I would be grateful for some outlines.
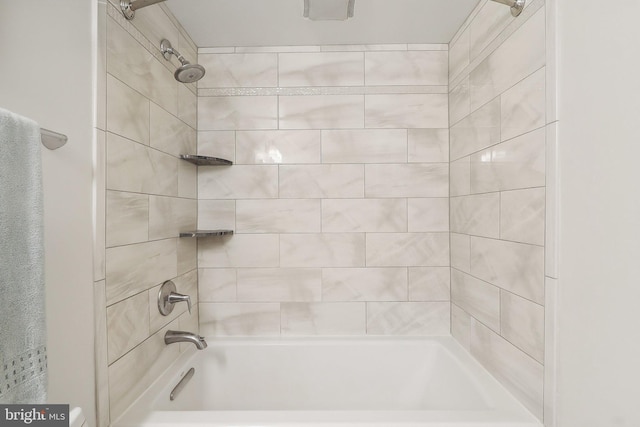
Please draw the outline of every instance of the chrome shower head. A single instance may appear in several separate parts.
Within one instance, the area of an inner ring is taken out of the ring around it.
[[[163,39],[160,46],[163,56],[166,60],[170,60],[171,56],[175,55],[182,65],[175,71],[174,76],[177,81],[184,83],[192,83],[201,79],[205,74],[205,68],[198,64],[192,64],[183,57],[179,52],[174,49],[169,41],[165,39]]]

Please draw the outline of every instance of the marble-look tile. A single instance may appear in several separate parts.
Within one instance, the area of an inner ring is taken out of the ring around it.
[[[470,114],[470,98],[469,77],[467,76],[456,86],[452,88],[449,94],[449,108],[450,122],[452,126]]]
[[[518,136],[522,134],[541,127],[545,125],[545,70],[544,67],[502,94],[500,98],[501,102],[501,137],[502,141]]]
[[[316,199],[266,199],[262,200],[236,200],[236,232],[241,233],[285,233],[289,232],[312,233],[321,232],[321,201]]]
[[[298,336],[321,335],[337,336],[346,335],[364,335],[366,330],[365,318],[366,314],[365,303],[361,302],[329,302],[327,303],[282,303],[281,308],[281,328],[283,336]]]
[[[178,117],[185,123],[194,129],[197,129],[197,96],[184,85],[178,85]]]
[[[278,194],[278,166],[272,165],[234,165],[230,167],[221,167],[199,168],[198,173],[198,199],[259,199],[276,198]]]
[[[109,395],[108,372],[108,344],[107,331],[105,281],[103,280],[94,283],[94,331],[95,335],[94,348],[96,404],[96,425],[99,427],[108,427],[109,423]]]
[[[200,268],[198,271],[198,297],[200,303],[207,302],[233,302],[237,301],[237,273],[235,268]]]
[[[471,340],[471,316],[452,302],[451,307],[451,334],[466,350],[470,352]]]
[[[198,268],[205,268],[251,267],[253,268],[264,267],[279,267],[279,251],[280,245],[278,235],[274,234],[238,234],[231,236],[225,236],[213,239],[200,239],[198,247]]]
[[[149,143],[149,100],[120,81],[110,75],[107,75],[106,122],[106,129],[111,132],[135,141],[148,145]]]
[[[178,161],[178,197],[197,199],[197,166],[194,165],[185,161]]]
[[[280,234],[280,267],[365,267],[365,233],[326,233],[324,234]]]
[[[446,335],[450,334],[450,302],[368,302],[367,307],[367,335],[427,335],[431,336]]]
[[[496,98],[453,126],[450,133],[451,159],[458,159],[500,142],[500,122],[501,118],[500,99]]]
[[[448,51],[448,44],[409,44],[408,43],[407,48],[410,52],[412,50],[416,50],[420,51],[422,50],[437,51]]]
[[[322,163],[403,163],[407,161],[407,130],[327,130],[322,132]]]
[[[449,161],[449,129],[408,129],[408,162],[413,163],[422,163],[445,162]]]
[[[538,418],[542,419],[543,395],[543,366],[479,322],[472,322],[471,343],[471,354],[477,358],[490,373],[499,381],[529,410]]]
[[[111,304],[144,291],[164,281],[177,276],[177,266],[176,239],[166,239],[106,249],[106,283],[107,303]]]
[[[177,320],[150,337],[138,346],[110,366],[109,371],[110,415],[112,420],[116,419],[121,416],[134,400],[138,398],[169,366],[179,356],[179,345],[165,345],[164,340],[164,335],[168,329],[177,330],[179,326]]]
[[[198,224],[197,228],[201,230],[212,230],[221,229],[236,230],[236,200],[210,200],[200,199],[198,202],[198,214],[197,218]]]
[[[279,129],[325,129],[364,128],[364,117],[365,97],[361,95],[311,95],[309,96],[279,96],[278,107]]]
[[[365,170],[363,165],[311,165],[305,166],[291,165],[279,166],[279,198],[355,198],[364,197]]]
[[[171,196],[176,196],[178,191],[178,159],[169,155],[120,137],[114,134],[107,133],[107,189],[152,194],[157,194]]]
[[[149,236],[149,196],[142,194],[107,191],[106,196],[106,247],[110,247],[142,242],[148,240]]]
[[[322,232],[400,232],[407,231],[407,201],[403,199],[323,199],[322,204]]]
[[[367,85],[439,85],[448,86],[448,51],[406,51],[404,52],[365,52],[365,79]]]
[[[106,237],[106,201],[107,197],[106,192],[106,132],[98,129],[94,129],[94,135],[95,141],[94,150],[94,163],[92,189],[94,193],[94,215],[93,262],[93,281],[101,281],[105,279],[105,259]]]
[[[545,308],[541,305],[537,304],[506,291],[501,291],[501,335],[506,339],[535,359],[540,363],[544,363],[544,346]]]
[[[448,267],[410,267],[408,270],[408,297],[409,301],[450,301],[450,283],[451,269]]]
[[[470,63],[470,47],[469,30],[467,28],[454,43],[449,46],[449,81],[451,81],[457,77]]]
[[[408,232],[449,232],[449,198],[413,198],[408,200]]]
[[[206,74],[198,83],[199,89],[210,88],[251,87],[274,87],[278,85],[278,54],[260,53],[249,54],[241,53],[235,54],[200,54],[198,58],[199,63],[207,70]]]
[[[471,274],[479,278],[525,298],[529,299],[540,304],[544,303],[544,248],[537,246],[510,242],[476,237],[471,237]]]
[[[464,272],[470,273],[471,270],[470,263],[471,252],[470,239],[469,235],[453,233],[453,231],[450,236],[451,254],[451,266]]]
[[[150,329],[149,320],[149,303],[147,291],[141,293],[126,299],[107,308],[108,360],[110,364],[132,349],[143,341],[148,338]]]
[[[461,196],[471,194],[471,169],[470,162],[471,158],[468,156],[450,163],[450,196]]]
[[[173,114],[177,115],[177,88],[179,83],[175,80],[172,72],[148,51],[110,17],[107,20],[107,70],[110,74]]]
[[[177,44],[179,39],[180,31],[161,7],[148,7],[139,9],[135,14],[135,19],[130,22],[135,28],[139,30],[150,43],[159,51],[160,49],[160,44],[163,39],[167,39],[175,43],[175,47],[182,53]]]
[[[236,163],[236,131],[199,131],[197,136],[198,140],[197,149],[199,155],[203,155],[226,159]]]
[[[545,129],[543,128],[505,142],[471,156],[471,193],[479,193],[536,187],[541,187],[545,185]]]
[[[231,336],[280,336],[280,303],[201,303],[199,307],[200,321],[200,334],[208,337]]]
[[[161,314],[158,308],[158,298],[161,285],[152,288],[147,292],[148,296],[148,306],[149,310],[148,314],[150,333],[153,334],[179,317],[184,313],[188,313],[188,307],[186,303],[179,303],[174,305],[174,309],[169,315],[165,316]],[[198,275],[197,270],[191,270],[190,272],[172,279],[176,287],[178,293],[191,296],[192,312],[198,305]]]
[[[451,274],[451,301],[456,305],[484,324],[498,333],[500,333],[501,321],[501,307],[500,288],[479,280],[456,269],[452,269]]]
[[[545,245],[545,188],[535,188],[529,189],[501,192],[500,215],[500,239],[509,240],[525,243],[540,245]]]
[[[288,302],[321,301],[321,270],[317,268],[280,268],[262,269],[251,268],[237,270],[237,299],[241,302]]]
[[[449,168],[447,163],[439,163],[435,164],[399,164],[389,165],[379,164],[365,165],[365,191],[366,197],[447,197],[449,192],[448,183]]]
[[[198,130],[245,130],[278,129],[278,96],[219,96],[217,97],[198,97]]]
[[[96,7],[95,24],[95,43],[94,47],[96,54],[96,60],[92,74],[95,78],[95,104],[94,116],[95,122],[95,128],[106,132],[107,78],[108,78],[106,61],[107,55],[107,23],[107,4],[103,2],[98,2]],[[98,414],[97,418],[98,427],[102,427],[108,425],[108,406],[106,409],[107,413]],[[99,407],[104,402],[98,402],[98,413],[100,408]]]
[[[449,266],[449,238],[448,233],[369,233],[366,240],[366,265],[380,267],[423,266]]]
[[[181,154],[192,154],[196,153],[196,131],[174,116],[155,104],[151,102],[150,111],[150,145],[154,148],[177,157]]]
[[[499,238],[500,232],[500,199],[500,193],[488,193],[484,194],[455,197],[450,198],[451,208],[451,232],[474,235],[486,237]]]
[[[474,17],[469,26],[470,48],[470,58],[474,59],[514,20],[509,9],[496,3],[486,2]]]
[[[365,128],[448,128],[448,94],[384,94],[382,95],[365,95]]]
[[[360,52],[323,52],[321,53],[280,53],[278,65],[279,75],[279,86],[284,87],[329,86],[364,86],[364,54]]]
[[[405,301],[407,297],[407,268],[324,268],[322,272],[322,301]]]
[[[149,196],[149,239],[153,240],[167,238],[178,237],[180,232],[191,231],[196,230],[197,206],[197,200],[170,197],[154,196]]]
[[[472,111],[484,104],[545,65],[545,19],[544,10],[540,10],[516,31],[489,56],[470,73],[470,87],[471,107]]]
[[[180,275],[197,268],[197,239],[189,238],[179,238],[176,243],[177,255],[177,274]]]
[[[236,135],[236,164],[297,164],[320,163],[321,155],[321,136],[320,131],[312,131],[305,130],[301,131],[238,131]]]

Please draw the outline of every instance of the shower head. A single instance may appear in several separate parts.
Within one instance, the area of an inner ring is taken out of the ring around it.
[[[174,49],[169,41],[165,39],[163,39],[160,46],[163,56],[166,60],[170,60],[171,56],[175,55],[182,65],[175,71],[174,76],[177,81],[184,83],[192,83],[201,79],[205,74],[205,68],[198,64],[192,64],[183,57],[179,52]]]

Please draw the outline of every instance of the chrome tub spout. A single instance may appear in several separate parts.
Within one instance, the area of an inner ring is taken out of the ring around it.
[[[196,334],[190,332],[180,331],[174,331],[170,330],[165,333],[164,341],[166,345],[170,344],[182,342],[188,342],[194,344],[198,350],[202,350],[207,348],[207,344],[204,338]]]

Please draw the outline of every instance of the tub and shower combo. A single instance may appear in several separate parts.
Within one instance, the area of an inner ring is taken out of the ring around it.
[[[113,427],[190,426],[228,427],[237,426],[316,426],[491,427],[541,427],[541,423],[451,337],[399,338],[300,338],[278,339],[217,338],[207,343],[196,334],[170,330],[164,338],[168,346],[179,341],[196,344],[184,353],[113,423]],[[167,61],[174,54],[182,64],[175,73],[176,80],[193,83],[204,75],[204,67],[187,61],[164,39],[161,49]],[[135,10],[165,0],[123,0],[122,5],[124,15],[131,20]],[[189,300],[186,296],[175,293],[175,286],[159,296],[170,306],[174,303]],[[493,0],[510,6],[515,17],[523,10],[525,0]]]

